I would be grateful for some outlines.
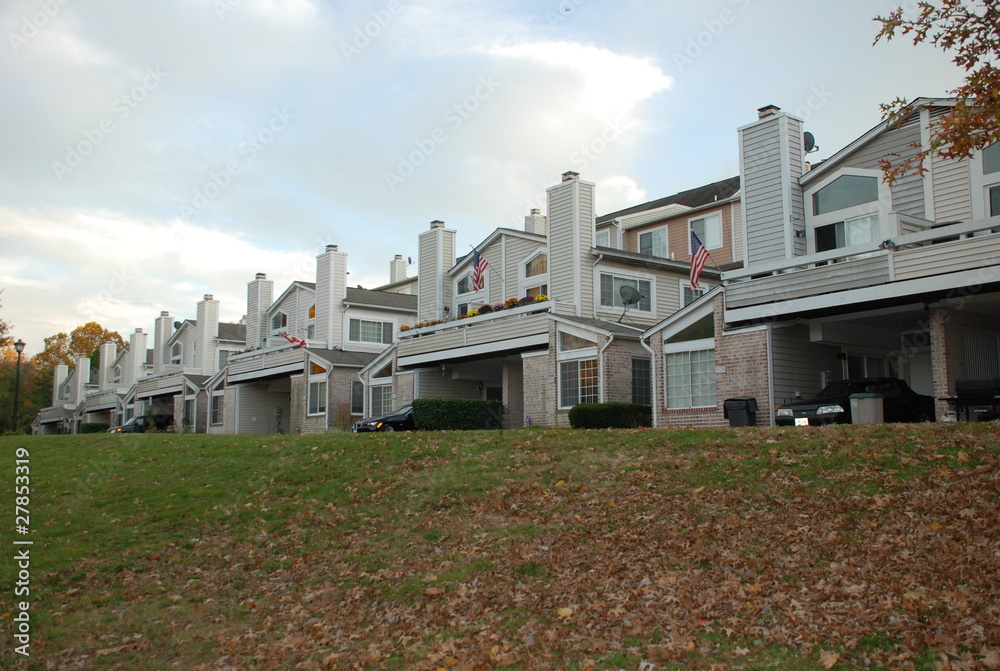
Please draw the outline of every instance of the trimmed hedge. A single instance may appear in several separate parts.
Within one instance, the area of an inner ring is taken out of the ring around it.
[[[493,400],[439,398],[421,398],[413,401],[415,426],[419,430],[478,430],[503,428],[503,409],[502,402]]]
[[[80,427],[80,433],[97,433],[106,432],[110,427],[110,425],[106,423],[83,423]]]
[[[627,403],[609,403],[583,403],[573,406],[569,412],[569,420],[572,427],[586,429],[625,428],[652,427],[652,410],[650,405]]]

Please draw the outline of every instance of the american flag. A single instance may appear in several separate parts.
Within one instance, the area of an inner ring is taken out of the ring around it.
[[[706,262],[709,257],[708,252],[696,234],[692,229],[691,234],[691,257],[690,284],[692,289],[698,289],[698,280]]]
[[[484,257],[482,257],[478,251],[474,249],[473,256],[472,283],[472,291],[479,291],[483,289],[485,284],[485,273],[488,263]]]
[[[302,339],[292,336],[285,332],[280,334],[288,341],[301,347],[306,346],[307,344],[306,340]]]

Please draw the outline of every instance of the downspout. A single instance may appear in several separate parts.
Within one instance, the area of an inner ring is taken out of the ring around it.
[[[773,324],[768,324],[765,331],[767,368],[768,397],[769,405],[769,426],[775,426],[775,400],[773,374],[773,337],[772,339]]]
[[[649,352],[651,356],[651,375],[652,411],[652,424],[653,428],[658,428],[658,393],[657,395],[658,385],[656,379],[657,377],[655,371],[657,360],[656,354],[651,345],[647,345],[646,339],[640,337],[639,341],[641,346]]]
[[[604,374],[605,370],[604,359],[604,354],[607,349],[614,340],[616,338],[612,332],[609,337],[606,343],[600,348],[599,353],[600,378],[601,382],[600,393],[600,402],[605,402],[605,381]]]
[[[599,287],[599,280],[596,268],[603,258],[603,253],[599,253],[597,258],[592,267],[593,283],[595,287]],[[598,320],[597,312],[599,300],[595,300],[593,303],[593,318]]]

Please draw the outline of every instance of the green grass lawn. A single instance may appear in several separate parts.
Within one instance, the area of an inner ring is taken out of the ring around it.
[[[10,596],[18,579],[14,540],[30,539],[30,659],[13,654],[18,598],[5,601],[3,667],[33,669],[440,669],[640,669],[723,669],[1000,668],[1000,426],[986,423],[781,429],[594,431],[551,430],[304,436],[99,435],[1,438],[10,520],[0,567],[0,582]],[[29,450],[31,535],[13,534],[15,449]]]

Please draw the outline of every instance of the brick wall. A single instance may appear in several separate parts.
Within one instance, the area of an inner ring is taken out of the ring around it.
[[[554,352],[554,344],[550,343],[550,350],[546,354],[525,357],[522,361],[523,371],[523,412],[525,417],[529,418],[532,426],[568,426],[567,412],[562,413],[562,424],[558,423],[556,415],[556,397],[557,385],[553,380],[557,370]]]
[[[634,358],[650,359],[650,353],[642,347],[638,340],[628,340],[620,338],[615,338],[604,352],[603,369],[603,376],[604,402],[617,402],[632,403],[632,371]],[[608,340],[602,339],[601,346]]]
[[[929,327],[930,333],[933,380],[933,394],[936,399],[955,395],[955,382],[965,378],[965,356],[962,329],[966,327],[997,330],[997,322],[995,318],[965,310],[942,307],[935,307],[930,310]],[[954,409],[946,401],[935,400],[936,412],[939,419],[946,411]]]
[[[352,382],[358,379],[357,374],[359,369],[351,368],[333,367],[328,379],[328,395],[327,416],[328,426],[344,429],[349,429],[353,423],[361,417],[352,417],[351,413],[352,391]]]
[[[504,427],[509,429],[523,427],[525,419],[524,382],[523,362],[519,360],[506,360],[503,365],[502,381],[505,416]]]

